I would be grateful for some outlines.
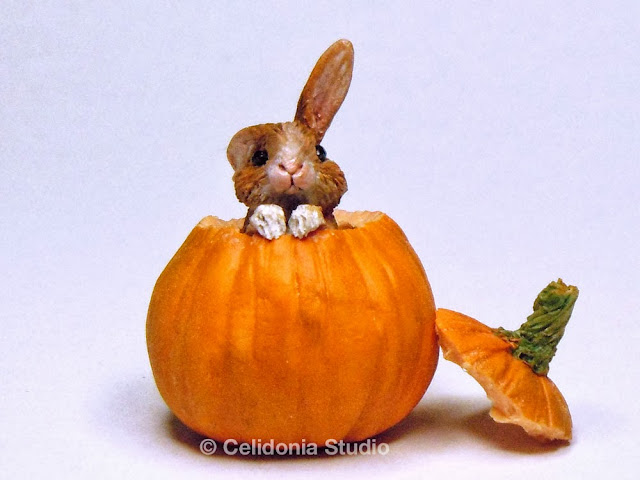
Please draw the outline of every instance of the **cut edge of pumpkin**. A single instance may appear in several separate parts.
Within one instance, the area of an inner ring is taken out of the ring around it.
[[[370,223],[378,221],[388,215],[379,211],[349,211],[337,209],[333,212],[337,222],[339,230],[345,230],[363,227]],[[212,215],[204,217],[198,224],[197,227],[202,228],[228,228],[239,231],[242,227],[244,219],[236,218],[227,220],[221,219]]]

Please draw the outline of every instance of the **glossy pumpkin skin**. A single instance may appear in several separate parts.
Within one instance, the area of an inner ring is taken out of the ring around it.
[[[297,442],[358,441],[380,433],[402,420],[421,399],[434,374],[439,355],[435,329],[435,308],[431,289],[421,263],[400,228],[385,214],[367,212],[351,213],[335,211],[340,228],[317,231],[303,240],[287,235],[273,241],[240,233],[241,219],[227,222],[208,216],[197,225],[161,274],[153,292],[147,319],[147,342],[151,366],[159,391],[174,414],[191,429],[216,440]]]

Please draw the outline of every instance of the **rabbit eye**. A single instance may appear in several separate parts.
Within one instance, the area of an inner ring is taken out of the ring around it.
[[[316,153],[320,161],[323,162],[326,160],[326,150],[320,145],[316,145]]]
[[[268,152],[265,150],[257,150],[253,155],[251,161],[254,166],[261,166],[265,165],[268,160]]]

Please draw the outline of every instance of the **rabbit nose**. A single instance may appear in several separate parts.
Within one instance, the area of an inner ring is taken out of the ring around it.
[[[302,168],[302,163],[294,159],[289,161],[282,161],[278,162],[278,169],[283,171],[283,173],[285,172],[292,176]]]

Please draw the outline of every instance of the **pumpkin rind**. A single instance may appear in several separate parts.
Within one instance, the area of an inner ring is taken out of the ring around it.
[[[159,391],[174,414],[189,427],[215,440],[233,439],[246,442],[258,439],[289,443],[301,441],[323,443],[330,439],[356,441],[370,437],[400,422],[421,399],[434,374],[438,356],[438,346],[435,331],[435,308],[432,293],[421,263],[400,228],[388,216],[375,212],[334,212],[341,228],[321,230],[300,241],[289,234],[272,241],[240,233],[241,220],[224,221],[208,216],[197,225],[159,277],[152,296],[147,319],[147,343],[152,369]]]

